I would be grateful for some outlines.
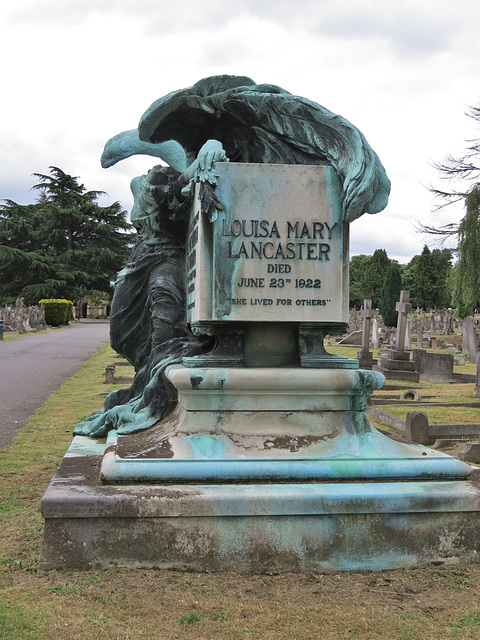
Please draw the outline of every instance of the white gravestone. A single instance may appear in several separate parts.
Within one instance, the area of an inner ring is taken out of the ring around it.
[[[406,325],[405,339],[404,346],[407,350],[411,349],[411,333],[412,329],[411,327],[412,323],[410,318],[407,318]]]
[[[409,302],[410,291],[402,290],[400,294],[400,301],[396,303],[396,309],[398,313],[396,341],[396,351],[404,351],[405,347],[405,338],[407,327],[407,323],[408,313],[411,312],[412,306]]]
[[[379,345],[379,338],[378,333],[379,329],[378,325],[378,321],[376,317],[373,317],[372,324],[372,345],[374,349],[377,349]]]
[[[187,248],[187,298],[188,320],[192,324],[211,321],[262,322],[340,323],[348,321],[348,224],[343,225],[340,201],[341,186],[333,167],[319,166],[217,163],[215,168],[219,175],[216,193],[224,209],[212,224],[201,212],[201,205],[197,197],[191,220]]]

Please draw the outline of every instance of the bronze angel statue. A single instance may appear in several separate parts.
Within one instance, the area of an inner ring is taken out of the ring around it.
[[[131,186],[135,201],[130,218],[140,235],[126,267],[118,274],[112,306],[111,325],[111,343],[114,349],[130,361],[135,368],[136,374],[131,388],[112,392],[106,399],[104,409],[76,425],[75,434],[103,437],[111,428],[122,434],[135,432],[152,426],[164,418],[176,405],[174,390],[163,375],[166,367],[189,355],[204,352],[212,348],[209,338],[194,336],[186,324],[185,297],[185,242],[193,182],[208,186],[216,183],[214,164],[222,161],[283,164],[332,165],[342,184],[342,208],[344,221],[351,222],[365,213],[377,213],[386,207],[391,184],[379,159],[359,130],[342,117],[307,99],[293,95],[275,85],[257,84],[248,77],[223,75],[203,79],[191,87],[173,92],[157,100],[143,115],[137,129],[120,133],[106,143],[101,166],[108,167],[134,154],[145,154],[162,159],[168,166],[156,165],[146,175],[133,178]],[[213,210],[216,205],[212,189],[205,189],[205,198],[213,198]]]

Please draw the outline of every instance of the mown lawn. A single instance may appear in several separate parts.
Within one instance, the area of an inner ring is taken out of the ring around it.
[[[39,509],[40,500],[71,439],[71,431],[76,422],[102,405],[100,396],[105,366],[113,361],[114,355],[108,346],[91,359],[38,410],[12,444],[0,451],[0,640],[49,639],[185,639],[238,639],[255,638],[297,640],[303,639],[322,640],[359,638],[368,639],[478,639],[480,635],[480,565],[439,567],[359,574],[217,575],[152,570],[58,571],[41,574],[37,570],[42,534],[42,521]]]

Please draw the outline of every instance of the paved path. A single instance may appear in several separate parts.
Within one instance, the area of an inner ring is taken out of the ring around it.
[[[66,329],[42,334],[34,334],[7,341],[0,341],[0,449],[11,442],[17,430],[27,423],[28,419],[63,382],[77,371],[86,360],[109,341],[109,323],[87,322]]]

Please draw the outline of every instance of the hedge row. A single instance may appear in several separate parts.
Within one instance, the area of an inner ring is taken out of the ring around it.
[[[72,315],[73,302],[65,299],[43,299],[38,302],[44,305],[45,311],[45,320],[47,325],[54,326],[68,325]]]

